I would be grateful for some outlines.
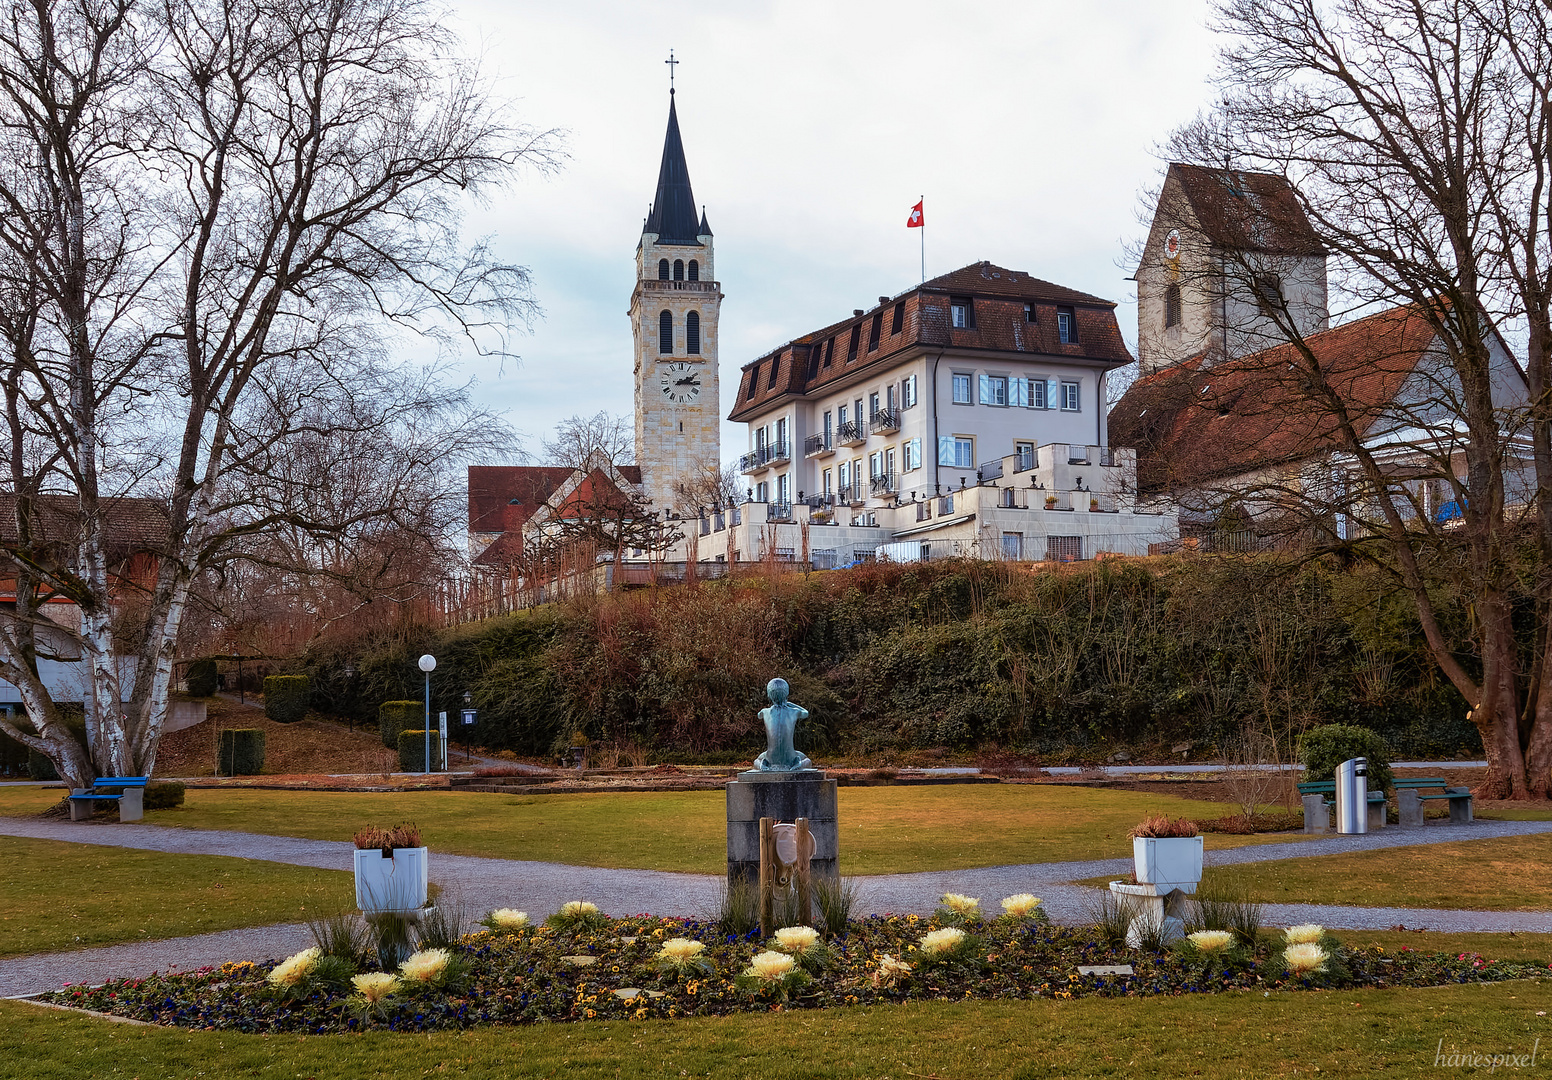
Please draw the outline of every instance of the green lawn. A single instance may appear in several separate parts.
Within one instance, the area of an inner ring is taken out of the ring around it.
[[[887,1078],[893,1080],[1003,1077],[1007,1078],[1173,1076],[1216,1078],[1399,1076],[1431,1073],[1438,1053],[1530,1054],[1537,1039],[1552,1045],[1552,1023],[1545,1015],[1547,983],[1525,982],[1407,990],[1195,995],[1176,998],[929,1004],[639,1023],[557,1024],[450,1034],[263,1037],[124,1025],[12,1003],[0,1003],[0,1062],[23,1063],[30,1080],[106,1080],[110,1078],[394,1078],[418,1076],[616,1078],[656,1077]],[[1540,1075],[1533,1069],[1504,1069],[1506,1075]]]
[[[352,793],[190,789],[184,807],[145,814],[149,824],[287,835],[315,839],[348,840],[360,824],[417,821],[429,846],[443,852],[608,867],[716,873],[724,867],[726,818],[723,792],[521,795],[436,792]],[[1223,805],[1162,795],[1062,786],[1016,785],[970,785],[923,788],[879,787],[840,789],[841,860],[844,873],[859,875],[967,868],[982,866],[1128,856],[1127,830],[1148,813],[1217,817]],[[0,789],[0,809],[11,814],[34,812],[48,804],[34,789]],[[1302,833],[1246,837],[1210,834],[1208,848],[1303,839]]]
[[[142,940],[149,940],[306,919],[312,912],[329,912],[354,904],[350,874],[224,857],[157,853],[51,841],[0,837],[0,863],[6,868],[0,882],[0,957]]]

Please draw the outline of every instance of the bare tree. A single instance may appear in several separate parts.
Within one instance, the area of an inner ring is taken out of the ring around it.
[[[325,569],[341,536],[358,540],[410,525],[425,510],[448,431],[467,447],[490,421],[431,379],[418,387],[388,364],[386,330],[395,325],[504,350],[504,328],[531,312],[526,272],[458,239],[461,200],[490,190],[522,163],[548,164],[554,140],[507,121],[432,5],[404,0],[171,0],[152,6],[122,0],[10,2],[0,17],[0,329],[14,527],[3,546],[25,600],[0,627],[0,675],[19,688],[32,729],[0,720],[6,733],[50,757],[73,787],[97,775],[137,775],[153,771],[181,629],[197,579],[234,559],[294,561],[299,574]],[[33,596],[70,599],[81,615],[70,636],[88,670],[86,747],[71,739],[37,667],[40,621]],[[111,510],[129,496],[157,509],[158,525],[142,577],[125,576]],[[368,483],[353,466],[371,455],[406,471]],[[130,626],[117,619],[128,580],[144,585]],[[68,527],[40,536],[40,526],[68,506]]]
[[[682,497],[681,505],[691,509],[707,510],[729,506],[731,500],[735,500],[740,492],[740,475],[737,471],[734,463],[722,464],[712,460],[697,464],[688,479],[680,484],[679,492]]]
[[[628,462],[634,451],[634,433],[630,419],[602,411],[588,417],[575,415],[558,423],[553,437],[543,443],[543,453],[548,464],[573,468],[582,468],[600,457],[611,466],[617,467]]]
[[[1259,307],[1285,345],[1260,355],[1255,399],[1336,452],[1317,476],[1263,475],[1250,496],[1332,546],[1386,568],[1414,601],[1429,650],[1442,672],[1469,702],[1491,767],[1481,792],[1494,797],[1546,797],[1552,784],[1552,502],[1552,377],[1548,240],[1552,55],[1540,0],[1221,0],[1217,22],[1230,41],[1221,56],[1222,109],[1179,133],[1168,149],[1178,159],[1274,172],[1289,179],[1330,254],[1342,289],[1356,309],[1390,308],[1354,330],[1373,331],[1365,365],[1313,343],[1283,296],[1266,289]],[[1536,599],[1532,648],[1522,661],[1515,599],[1527,580]],[[1356,393],[1360,379],[1391,377],[1398,393]],[[1440,605],[1458,594],[1469,618],[1452,621]],[[1525,536],[1535,536],[1536,555],[1527,567],[1519,556]],[[1262,271],[1247,260],[1236,269],[1248,284]],[[1529,344],[1523,364],[1505,346],[1510,340]],[[1210,381],[1215,395],[1231,384],[1225,372]],[[1441,493],[1452,506],[1448,516],[1435,512]]]

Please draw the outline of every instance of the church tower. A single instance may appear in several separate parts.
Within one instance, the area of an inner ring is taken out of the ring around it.
[[[683,493],[711,470],[720,469],[720,413],[717,353],[719,308],[722,297],[714,270],[713,237],[704,212],[697,215],[671,88],[669,117],[656,192],[636,253],[637,280],[630,305],[635,354],[635,455],[641,472],[643,493],[655,509],[692,513],[698,500]]]

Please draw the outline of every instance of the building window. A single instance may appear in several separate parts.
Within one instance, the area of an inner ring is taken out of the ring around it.
[[[1078,331],[1073,308],[1058,308],[1057,319],[1058,336],[1061,343],[1066,344],[1073,344],[1078,343]]]
[[[768,384],[768,388],[773,388],[777,385],[777,381],[780,364],[780,355],[773,358],[771,366]]]
[[[901,383],[902,403],[902,408],[907,409],[914,407],[917,403],[917,384],[915,375],[911,375],[904,378]]]
[[[875,314],[871,322],[869,333],[868,346],[868,352],[875,351],[878,347],[881,335],[883,315],[881,311]]]
[[[891,329],[891,335],[902,333],[905,302],[901,301],[895,305],[893,311]]]
[[[975,329],[975,324],[973,304],[971,298],[951,298],[951,325],[957,329]]]
[[[1165,328],[1179,326],[1181,322],[1181,290],[1179,284],[1171,284],[1166,288],[1165,297]]]
[[[1033,442],[1015,442],[1016,471],[1027,471],[1036,467],[1036,448]]]
[[[980,402],[984,405],[1006,406],[1008,402],[1008,379],[1004,376],[995,376],[981,375],[980,380]]]
[[[660,354],[672,354],[674,350],[674,335],[672,315],[670,311],[665,310],[660,313],[659,322],[659,348]]]
[[[1049,535],[1047,539],[1046,561],[1065,562],[1079,561],[1083,559],[1083,538],[1079,536],[1061,536]]]
[[[1016,532],[1004,532],[1001,536],[1001,554],[1003,559],[1016,561],[1022,559],[1023,534]]]
[[[855,360],[858,355],[860,341],[861,327],[858,325],[852,328],[848,347],[847,358],[848,363]]]
[[[940,436],[938,461],[940,466],[974,469],[974,437],[962,435]]]
[[[689,260],[687,267],[687,277],[689,281],[699,281],[698,270],[698,262],[695,260]]]
[[[1024,311],[1026,323],[1031,324],[1037,323],[1036,309],[1033,304],[1026,303],[1024,306]]]
[[[700,320],[698,312],[692,311],[687,314],[686,321],[686,343],[687,353],[698,355],[700,351]]]
[[[825,495],[829,495],[833,493],[832,478],[832,470],[826,469],[822,471],[822,490]]]
[[[670,274],[670,265],[668,260],[665,258],[659,260],[658,269],[658,278],[661,280],[669,280]]]
[[[755,502],[760,503],[767,503],[769,500],[769,484],[765,481],[761,481],[755,485]]]
[[[1060,385],[1061,397],[1061,411],[1080,411],[1080,386],[1079,382],[1065,381]]]
[[[673,281],[684,281],[684,264],[682,260],[675,259],[673,265]]]
[[[837,416],[839,427],[843,429],[847,426],[848,416],[848,405],[842,404],[837,407]]]
[[[1029,382],[1029,392],[1028,407],[1038,409],[1049,409],[1048,390],[1047,380],[1031,378]]]
[[[952,401],[956,404],[972,404],[971,387],[971,374],[953,373],[952,378]]]
[[[1256,277],[1254,285],[1258,303],[1263,312],[1269,313],[1279,310],[1283,307],[1283,294],[1281,286],[1280,276],[1275,274],[1263,274]]]
[[[903,471],[913,471],[922,468],[921,455],[921,438],[915,438],[902,443],[901,452]]]
[[[823,366],[829,366],[833,357],[834,338],[833,336],[826,340],[824,348],[824,355]]]
[[[880,411],[880,395],[876,392],[869,394],[868,403],[868,414],[870,421],[876,421]]]

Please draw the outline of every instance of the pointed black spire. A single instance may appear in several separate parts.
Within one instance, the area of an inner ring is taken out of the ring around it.
[[[704,207],[703,206],[698,235],[703,236],[712,236],[713,234],[708,222]]]
[[[673,95],[671,90],[670,111],[655,200],[644,231],[658,234],[658,243],[694,245],[698,243],[699,228],[694,210],[695,202],[686,164]]]

